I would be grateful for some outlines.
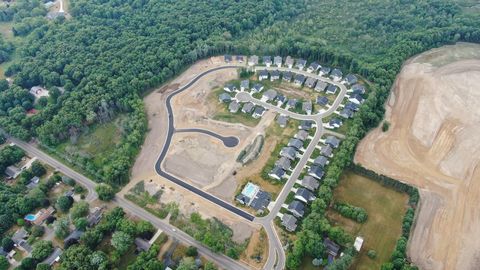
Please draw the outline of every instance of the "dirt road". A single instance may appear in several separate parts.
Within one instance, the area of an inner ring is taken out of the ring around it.
[[[458,44],[426,52],[409,60],[404,66],[396,81],[387,105],[386,120],[392,124],[387,132],[382,132],[380,128],[374,130],[359,144],[354,161],[370,169],[419,187],[421,195],[420,209],[408,249],[408,256],[422,269],[479,269],[480,260],[480,211],[478,205],[480,201],[480,139],[480,89],[477,84],[480,79],[480,45]]]

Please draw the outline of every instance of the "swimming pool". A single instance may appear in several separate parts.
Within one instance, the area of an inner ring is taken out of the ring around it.
[[[249,182],[244,188],[242,192],[242,194],[249,198],[253,198],[253,197],[257,192],[259,188],[259,187]]]
[[[38,216],[31,214],[29,214],[25,216],[25,220],[30,221],[35,221],[37,217]]]

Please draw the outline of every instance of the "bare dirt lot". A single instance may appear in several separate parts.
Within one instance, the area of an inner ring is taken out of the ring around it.
[[[480,91],[478,84],[480,77],[480,45],[458,44],[428,51],[407,61],[397,79],[387,105],[386,120],[391,123],[390,129],[385,133],[378,128],[368,134],[366,138],[360,143],[354,161],[368,168],[419,187],[421,195],[420,208],[408,250],[409,258],[422,269],[479,269],[480,261],[480,210],[478,206],[480,199],[480,143],[478,135],[480,131]]]

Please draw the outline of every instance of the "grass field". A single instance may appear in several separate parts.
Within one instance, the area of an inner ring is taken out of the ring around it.
[[[333,224],[341,226],[355,237],[360,236],[364,236],[364,244],[360,253],[351,269],[363,270],[376,269],[380,269],[381,264],[388,261],[394,249],[395,244],[401,233],[402,220],[405,212],[408,200],[408,196],[385,187],[374,181],[347,171],[342,177],[340,184],[335,191],[334,197],[336,201],[346,202],[366,209],[369,216],[367,222],[363,224],[357,223],[349,219],[344,218],[332,211],[327,214]],[[375,250],[377,254],[376,259],[371,259],[366,255],[369,249]]]

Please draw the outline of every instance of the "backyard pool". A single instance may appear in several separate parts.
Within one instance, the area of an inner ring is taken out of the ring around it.
[[[25,220],[30,221],[32,222],[36,220],[37,216],[32,214],[29,214],[25,216]]]

